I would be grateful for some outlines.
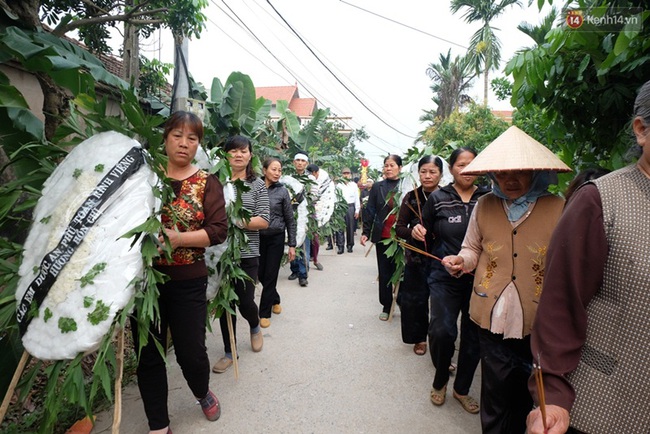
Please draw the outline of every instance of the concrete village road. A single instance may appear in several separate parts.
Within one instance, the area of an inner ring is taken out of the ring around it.
[[[261,353],[252,353],[248,328],[242,318],[238,321],[239,379],[235,380],[233,368],[222,374],[211,374],[210,385],[222,404],[222,417],[216,422],[207,421],[187,386],[173,354],[169,358],[169,402],[171,426],[175,434],[223,432],[236,433],[422,433],[467,434],[480,433],[480,417],[468,413],[451,397],[451,387],[447,393],[447,401],[442,407],[434,407],[429,398],[434,371],[429,354],[418,356],[413,353],[412,346],[401,342],[399,308],[389,323],[377,319],[381,311],[376,284],[377,269],[374,248],[366,258],[357,238],[354,252],[337,255],[336,249],[328,251],[321,245],[319,259],[325,270],[319,271],[312,266],[307,287],[300,287],[297,280],[288,281],[289,266],[280,269],[278,289],[282,299],[283,312],[271,318],[271,327],[263,329],[264,347]],[[137,385],[131,384],[124,389],[120,432],[128,434],[148,433],[148,428]],[[212,365],[223,355],[223,346],[217,322],[206,340]],[[93,433],[111,433],[112,410],[98,415]],[[480,388],[479,367],[470,394],[478,399]]]

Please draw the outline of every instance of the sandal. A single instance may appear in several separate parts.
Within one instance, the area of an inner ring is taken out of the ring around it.
[[[438,390],[439,389],[432,388],[430,395],[431,402],[436,406],[440,406],[444,404],[446,397],[447,384],[442,389]]]
[[[467,413],[476,414],[480,411],[479,403],[475,399],[468,395],[459,395],[454,390],[453,396],[461,405]]]
[[[418,343],[414,344],[413,350],[415,354],[420,356],[425,355],[427,350],[427,346],[426,342],[420,342],[422,343]]]
[[[382,321],[387,321],[389,318],[389,313],[383,312],[379,315],[379,319]]]

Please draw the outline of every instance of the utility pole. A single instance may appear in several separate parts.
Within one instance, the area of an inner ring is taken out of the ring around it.
[[[172,103],[173,111],[188,110],[189,88],[190,90],[187,66],[189,65],[188,50],[188,39],[184,36],[174,36],[175,46],[175,50],[174,67],[176,72],[174,76],[174,87],[175,91],[174,96],[174,100]]]
[[[123,65],[124,69],[123,78],[129,83],[133,82],[134,87],[138,89],[139,81],[139,40],[137,27],[131,24],[128,21],[124,23],[125,34],[123,50]],[[126,0],[127,7],[133,7],[135,4],[135,0]]]

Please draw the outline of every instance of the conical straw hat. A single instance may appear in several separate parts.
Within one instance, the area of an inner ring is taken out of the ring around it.
[[[572,170],[547,148],[524,132],[515,126],[511,126],[484,149],[477,156],[460,174],[467,175],[478,175],[490,172],[496,172],[516,170],[549,170],[559,172],[568,172]]]

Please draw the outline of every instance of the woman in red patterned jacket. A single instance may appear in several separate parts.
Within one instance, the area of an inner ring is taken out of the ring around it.
[[[138,383],[150,429],[150,434],[171,433],[167,406],[168,386],[165,360],[158,350],[157,345],[165,347],[169,328],[174,344],[176,357],[194,397],[198,400],[207,419],[214,422],[220,415],[219,399],[209,390],[210,365],[205,344],[207,307],[206,291],[207,281],[207,269],[204,259],[205,248],[225,241],[227,233],[227,219],[222,185],[215,176],[195,167],[192,163],[203,136],[203,127],[199,118],[191,113],[177,111],[169,118],[165,125],[163,136],[168,162],[165,173],[169,179],[175,195],[171,202],[164,204],[161,217],[166,236],[160,235],[159,241],[164,244],[166,237],[171,249],[170,258],[162,257],[154,264],[155,269],[168,275],[170,280],[158,286],[160,317],[159,321],[151,324],[148,341],[141,350],[137,370]],[[139,349],[139,335],[136,322],[132,321],[134,341]]]

